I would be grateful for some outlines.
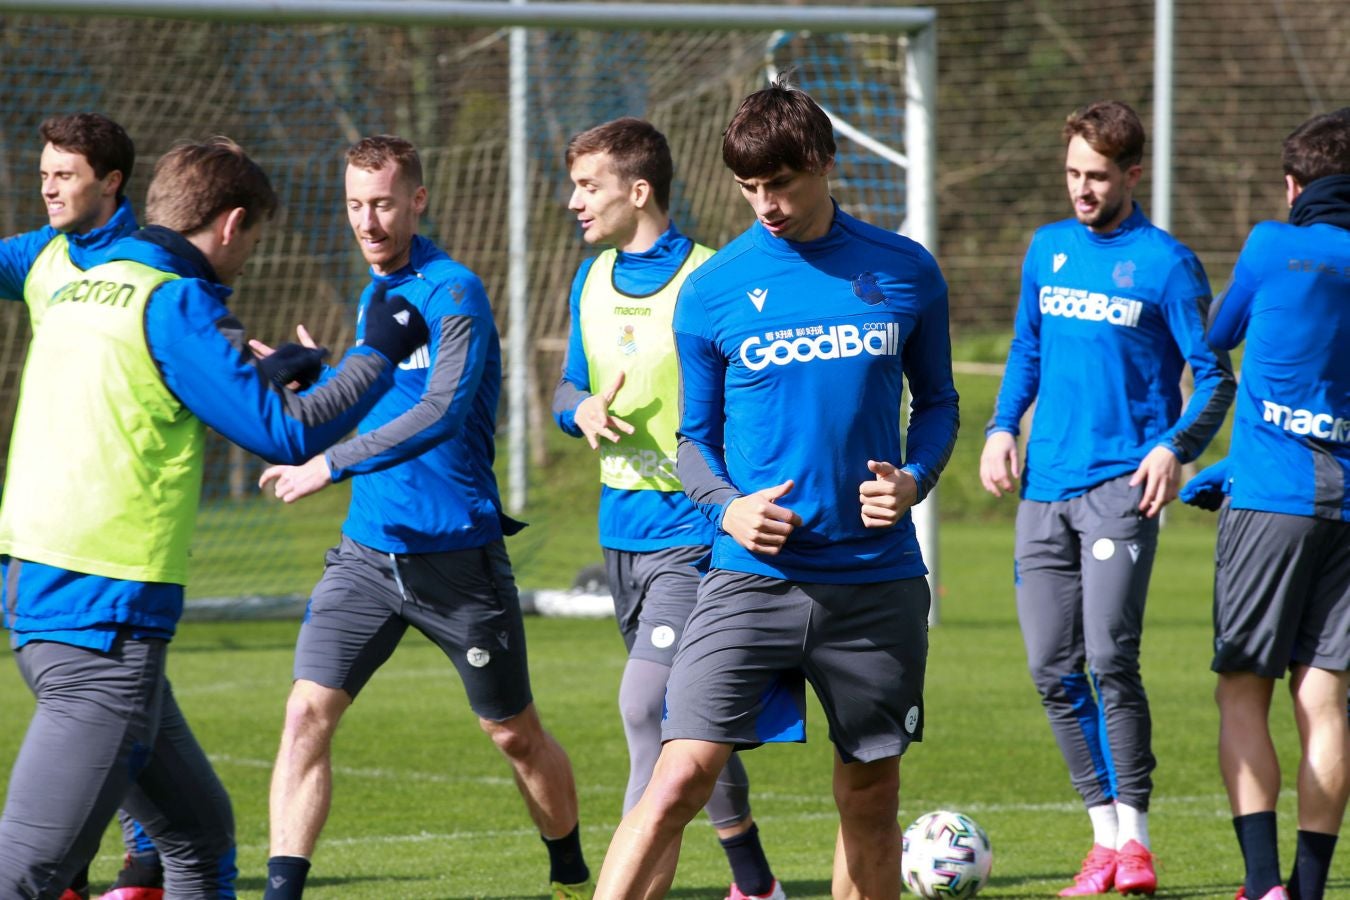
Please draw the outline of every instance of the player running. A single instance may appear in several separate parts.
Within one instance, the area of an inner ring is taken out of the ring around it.
[[[699,574],[694,565],[711,549],[713,527],[683,492],[675,471],[678,377],[671,324],[677,293],[687,277],[714,252],[679,233],[668,213],[673,164],[666,138],[649,123],[635,118],[621,118],[584,131],[570,139],[565,156],[574,189],[568,207],[577,214],[585,243],[610,248],[582,264],[571,284],[569,345],[552,406],[560,428],[599,451],[601,464],[600,537],[618,624],[629,654],[620,686],[619,705],[631,761],[623,812],[628,813],[643,794],[661,748],[661,720],[671,663],[697,594]],[[748,777],[739,755],[732,755],[717,781],[706,809],[734,874],[728,900],[786,897],[767,862],[750,809]]]
[[[1148,828],[1153,767],[1150,714],[1139,665],[1146,593],[1157,546],[1159,511],[1177,495],[1181,464],[1195,460],[1216,432],[1233,397],[1233,377],[1226,356],[1213,353],[1203,340],[1203,323],[1210,299],[1210,286],[1196,255],[1146,219],[1132,195],[1142,174],[1144,129],[1133,109],[1118,101],[1093,103],[1069,116],[1064,127],[1066,181],[1075,216],[1038,229],[1026,253],[1012,346],[980,464],[981,483],[995,497],[1011,490],[1020,475],[1022,500],[1017,513],[1014,577],[1019,618],[1031,673],[1072,780],[1089,811],[1094,844],[1064,896],[1155,892],[1157,883]],[[1022,417],[1034,400],[1037,404],[1024,472],[1019,465],[1016,439]],[[1194,394],[1183,410],[1179,382],[1186,363],[1194,375]]]
[[[298,466],[269,467],[259,482],[290,503],[339,481],[352,478],[351,501],[339,545],[327,553],[324,574],[312,593],[296,647],[294,677],[270,793],[270,853],[265,900],[301,898],[315,847],[331,803],[331,741],[344,714],[411,625],[436,643],[455,665],[481,727],[511,764],[518,789],[548,851],[552,889],[560,900],[590,896],[589,873],[581,850],[576,790],[566,752],[544,728],[532,699],[521,610],[503,538],[522,527],[502,513],[493,466],[496,413],[501,383],[501,357],[496,327],[481,280],[416,231],[429,198],[416,148],[399,137],[381,135],[363,139],[348,150],[345,182],[349,222],[372,275],[361,304],[363,313],[383,290],[395,291],[412,301],[428,322],[431,337],[395,375],[395,386],[360,423],[359,435]]]
[[[894,897],[900,893],[899,756],[922,735],[929,592],[909,509],[932,489],[953,448],[957,429],[957,396],[951,374],[946,285],[933,258],[917,243],[851,218],[834,204],[828,188],[836,150],[829,118],[809,97],[780,81],[745,98],[724,134],[723,156],[757,222],[685,280],[673,321],[681,378],[681,411],[677,474],[687,494],[716,527],[711,564],[671,667],[661,753],[647,789],[614,834],[595,895],[606,900],[662,896],[672,884],[684,825],[705,805],[733,749],[803,736],[804,682],[811,682],[825,710],[836,752],[832,778],[840,820],[833,875],[834,896]],[[913,396],[906,451],[902,457],[899,424],[903,379],[908,379]]]

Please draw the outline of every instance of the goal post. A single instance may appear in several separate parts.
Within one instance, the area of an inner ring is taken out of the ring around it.
[[[805,77],[811,68],[793,55],[833,39],[833,58],[819,64],[820,82],[801,85],[831,111],[842,151],[834,191],[844,208],[937,250],[934,169],[936,90],[936,13],[931,8],[444,0],[0,0],[0,12],[11,48],[29,43],[22,28],[47,29],[37,37],[63,46],[41,49],[42,88],[19,67],[22,53],[0,57],[0,85],[34,110],[0,111],[0,198],[24,197],[23,173],[32,161],[18,158],[34,117],[75,108],[99,108],[126,124],[147,160],[179,137],[222,131],[236,138],[274,174],[284,201],[282,249],[267,248],[241,291],[241,317],[276,340],[301,317],[334,319],[333,309],[349,308],[362,279],[341,220],[339,148],[358,134],[397,129],[423,148],[434,211],[426,232],[483,277],[492,295],[507,294],[499,318],[505,343],[507,456],[505,500],[512,510],[525,506],[531,427],[542,428],[566,335],[566,286],[585,252],[566,213],[562,147],[570,133],[620,114],[649,117],[670,136],[676,164],[673,214],[686,233],[717,247],[750,221],[720,163],[720,133],[740,97],[767,82],[766,49],[777,35],[788,35],[777,63]],[[933,497],[915,509],[916,526],[936,584],[937,519]],[[106,63],[94,50],[134,58],[136,72]],[[85,94],[58,91],[62,81],[89,82]],[[320,285],[312,301],[278,294]],[[143,196],[146,166],[134,176],[133,199]]]

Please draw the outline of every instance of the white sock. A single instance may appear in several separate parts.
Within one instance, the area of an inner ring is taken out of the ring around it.
[[[1130,840],[1135,840],[1147,849],[1150,847],[1148,832],[1148,813],[1123,803],[1116,803],[1116,809],[1118,820],[1118,830],[1117,835],[1118,849]]]
[[[1115,849],[1118,835],[1117,807],[1113,802],[1096,806],[1089,807],[1087,811],[1093,826],[1094,836],[1094,843],[1108,848]]]

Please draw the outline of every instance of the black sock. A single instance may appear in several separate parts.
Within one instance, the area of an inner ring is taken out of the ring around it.
[[[772,891],[774,880],[771,869],[764,853],[756,824],[752,824],[748,830],[737,836],[720,840],[731,868],[734,882],[743,894],[754,896],[767,895]]]
[[[267,882],[264,894],[264,900],[298,900],[302,897],[305,883],[311,865],[309,860],[295,856],[275,856],[269,858],[267,866]]]
[[[119,872],[112,888],[131,887],[163,888],[163,871],[158,855],[153,853],[148,855],[128,855],[123,868]]]
[[[557,839],[549,839],[541,835],[541,839],[546,844],[550,859],[550,881],[566,884],[579,884],[587,881],[591,875],[585,862],[579,837],[579,823],[568,835]]]
[[[87,864],[78,872],[74,875],[68,888],[82,898],[88,898],[90,894],[88,877],[89,873],[89,868]]]
[[[1299,830],[1294,867],[1288,883],[1291,900],[1322,900],[1338,835]]]
[[[1233,823],[1244,858],[1246,873],[1244,886],[1246,895],[1251,900],[1259,900],[1269,891],[1280,884],[1276,820],[1276,814],[1272,811],[1234,817]]]

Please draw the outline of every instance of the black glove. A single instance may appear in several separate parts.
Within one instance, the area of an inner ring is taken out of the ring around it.
[[[1229,483],[1228,461],[1224,459],[1202,470],[1187,482],[1180,490],[1179,497],[1186,504],[1210,511],[1218,511],[1230,490]]]
[[[364,344],[375,349],[395,364],[407,358],[413,351],[427,343],[429,339],[429,331],[425,321],[413,305],[400,295],[395,294],[386,297],[386,288],[379,283],[373,292],[365,314]]]
[[[277,347],[269,356],[258,358],[257,367],[261,375],[279,387],[287,387],[293,382],[299,383],[297,389],[302,390],[312,385],[322,375],[323,361],[329,354],[328,349],[323,347],[312,348],[291,342]]]

